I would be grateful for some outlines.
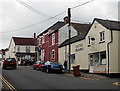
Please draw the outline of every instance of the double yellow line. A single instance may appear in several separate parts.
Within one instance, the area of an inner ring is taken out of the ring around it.
[[[11,91],[17,91],[5,78],[1,75],[0,74],[0,79],[6,84]]]

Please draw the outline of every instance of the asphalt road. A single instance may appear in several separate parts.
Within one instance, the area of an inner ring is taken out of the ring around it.
[[[35,89],[33,90],[38,89],[118,89],[118,86],[114,85],[113,86],[113,82],[117,81],[116,79],[112,79],[108,78],[99,80],[93,80],[83,79],[79,77],[68,76],[63,74],[47,73],[46,73],[39,71],[33,70],[32,67],[28,66],[20,66],[15,70],[2,70],[2,74],[5,79],[15,88],[18,90],[21,89]],[[4,89],[6,89],[5,87]]]

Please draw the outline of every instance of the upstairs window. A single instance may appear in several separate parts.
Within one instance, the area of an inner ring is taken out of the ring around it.
[[[18,52],[20,52],[20,46],[18,46]]]
[[[55,43],[55,34],[52,34],[52,45],[56,44]]]
[[[100,40],[100,44],[101,43],[105,42],[105,32],[103,31],[99,33]]]
[[[26,52],[29,53],[30,51],[30,47],[27,46],[26,48]]]

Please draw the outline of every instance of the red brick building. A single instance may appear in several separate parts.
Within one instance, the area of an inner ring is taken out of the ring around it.
[[[46,61],[53,61],[58,62],[58,46],[63,42],[69,38],[68,35],[68,24],[66,24],[63,22],[57,21],[59,22],[57,22],[47,29],[37,36],[37,42],[38,40],[37,45],[37,51],[38,49],[37,56],[37,60]],[[82,24],[76,23],[72,23],[71,26],[71,37],[76,36],[80,33],[81,29],[85,28],[84,26],[88,25],[87,26],[89,25],[87,24]]]

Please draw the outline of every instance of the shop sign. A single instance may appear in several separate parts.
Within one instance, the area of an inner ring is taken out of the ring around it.
[[[76,52],[84,50],[83,49],[83,44],[79,44],[75,46],[75,50]]]

